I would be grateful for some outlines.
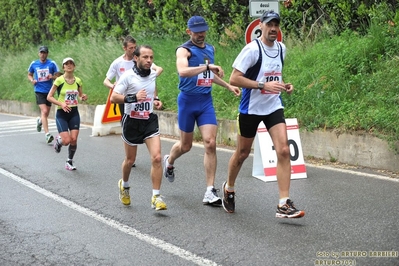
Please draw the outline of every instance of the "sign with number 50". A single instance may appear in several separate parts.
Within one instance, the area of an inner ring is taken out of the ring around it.
[[[252,175],[266,182],[271,181],[276,181],[277,179],[276,175],[277,165],[277,156],[270,136],[264,124],[260,122],[254,145],[254,154]],[[291,179],[307,178],[306,167],[304,161],[298,126],[297,119],[293,118],[294,119],[286,119],[288,141],[290,149],[291,171]]]
[[[260,37],[262,33],[260,27],[260,19],[258,18],[251,22],[248,26],[245,33],[245,38],[246,44],[247,44],[253,40]],[[282,35],[281,31],[278,32],[277,41],[282,42]]]

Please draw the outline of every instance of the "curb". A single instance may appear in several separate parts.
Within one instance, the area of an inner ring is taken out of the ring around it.
[[[386,141],[367,134],[349,133],[342,133],[325,131],[319,130],[311,132],[304,130],[300,130],[300,135],[304,157],[308,156],[329,161],[334,161],[347,164],[395,172],[399,172],[399,154],[395,154]],[[0,112],[5,113],[36,117],[41,114],[35,103],[25,103],[14,101],[10,101],[0,100]],[[236,120],[218,120],[218,127],[217,144],[224,145],[235,147],[236,143]],[[177,114],[170,112],[156,111],[159,117],[159,125],[161,134],[170,136],[179,137],[180,133],[177,124]],[[80,104],[79,109],[82,124],[93,125],[95,117],[96,107],[92,105]],[[120,130],[118,130],[119,122],[114,124],[112,134],[120,134]],[[199,139],[199,133],[197,127],[194,133],[194,139]],[[54,104],[52,108],[52,113],[56,113]]]

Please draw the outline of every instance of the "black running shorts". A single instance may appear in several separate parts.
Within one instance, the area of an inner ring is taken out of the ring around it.
[[[47,95],[48,95],[47,93],[43,93],[35,92],[36,100],[37,105],[44,104],[48,105],[46,106],[51,106],[52,104],[47,99]]]
[[[262,120],[268,130],[275,125],[281,123],[285,123],[284,113],[283,109],[279,109],[274,112],[268,115],[260,116],[262,115],[256,115],[242,114],[240,113],[237,119],[238,134],[246,138],[252,138],[256,136],[257,130],[259,125]]]
[[[122,120],[122,138],[128,145],[133,146],[144,143],[145,139],[160,135],[159,131],[158,116],[152,112],[148,120],[130,118],[130,116],[126,114],[123,115]]]

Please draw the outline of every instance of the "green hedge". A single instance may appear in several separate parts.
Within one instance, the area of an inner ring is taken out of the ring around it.
[[[118,38],[123,35],[132,34],[139,38],[145,36],[173,36],[174,38],[185,37],[184,30],[187,19],[193,15],[201,15],[205,17],[210,25],[209,37],[228,45],[238,39],[241,44],[243,34],[247,26],[254,18],[249,17],[249,1],[239,0],[144,0],[126,1],[120,0],[74,1],[16,0],[0,0],[0,46],[2,52],[19,51],[35,45],[46,43],[51,41],[62,42],[81,36],[87,36],[92,33],[105,38]],[[362,32],[374,16],[383,15],[375,12],[377,6],[383,4],[395,13],[398,6],[398,1],[320,0],[288,0],[280,3],[280,12],[283,17],[282,27],[286,37],[291,35],[303,39],[314,36],[318,27],[328,24],[330,30],[329,34],[338,34],[348,29]]]

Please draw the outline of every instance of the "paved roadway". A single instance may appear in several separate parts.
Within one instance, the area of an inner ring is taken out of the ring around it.
[[[155,212],[150,207],[151,187],[149,175],[150,168],[147,150],[144,146],[140,147],[136,166],[131,175],[131,186],[132,206],[126,207],[119,202],[117,182],[120,176],[123,151],[120,136],[91,137],[91,127],[82,125],[75,161],[78,170],[73,172],[66,171],[63,166],[68,152],[64,146],[60,154],[56,154],[51,146],[44,143],[44,134],[35,131],[35,118],[0,114],[0,265],[208,265],[399,265],[399,206],[398,201],[399,182],[369,174],[307,166],[308,179],[293,180],[291,195],[297,206],[306,210],[306,216],[301,219],[288,220],[274,218],[277,201],[277,182],[266,183],[251,176],[252,156],[244,164],[237,183],[236,213],[227,215],[222,208],[201,205],[205,188],[202,162],[204,149],[196,146],[176,163],[176,179],[174,183],[163,181],[162,192],[170,209],[163,212]],[[226,176],[227,164],[232,152],[221,148],[218,152],[218,167],[216,184],[219,189]],[[169,150],[174,140],[162,139],[163,155]],[[50,130],[56,132],[55,123],[51,119]]]

